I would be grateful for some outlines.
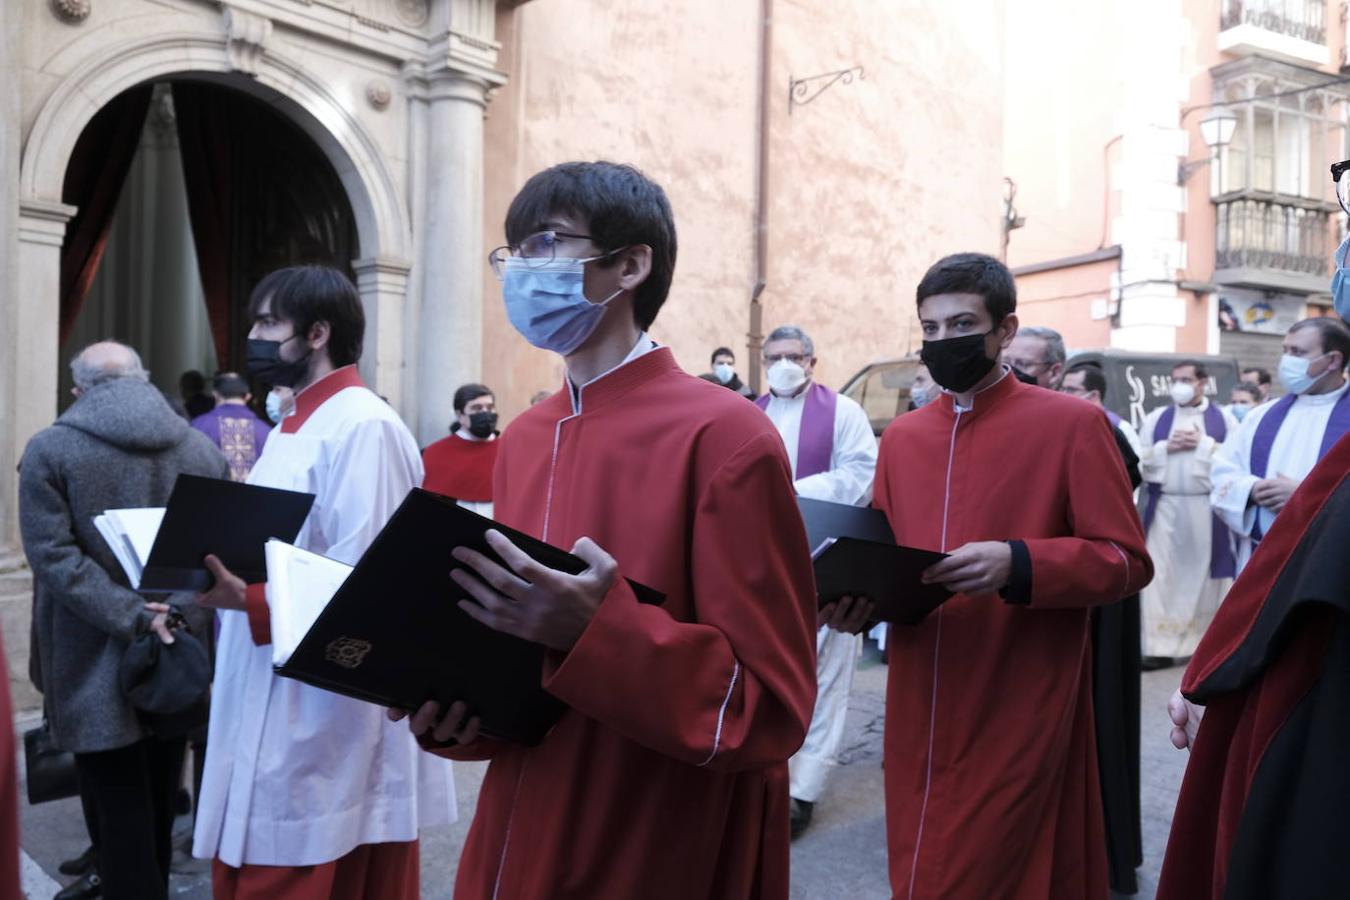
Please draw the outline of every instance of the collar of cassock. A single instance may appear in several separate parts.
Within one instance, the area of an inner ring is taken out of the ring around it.
[[[1013,375],[1008,367],[1004,366],[1003,375],[999,380],[975,394],[970,408],[960,410],[960,414],[964,416],[976,415],[998,403],[1006,396],[1029,386],[1023,384]],[[956,415],[955,395],[944,390],[939,408],[952,415]]]
[[[591,413],[620,398],[639,385],[663,375],[680,371],[670,347],[658,347],[631,360],[577,389],[580,400],[580,410],[574,414],[571,406],[570,383],[564,382],[564,389],[543,402],[550,404],[550,412],[556,412],[559,419],[576,414]]]
[[[341,391],[349,387],[365,387],[356,365],[349,365],[335,370],[307,387],[295,396],[295,405],[291,414],[283,418],[281,425],[282,433],[291,434],[296,433],[313,413],[326,401]]]

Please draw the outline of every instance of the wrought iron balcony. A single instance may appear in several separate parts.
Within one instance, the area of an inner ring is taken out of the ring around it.
[[[1325,0],[1225,0],[1221,17],[1221,31],[1244,25],[1252,25],[1265,30],[1317,44],[1325,44]]]
[[[1331,213],[1327,210],[1247,198],[1217,201],[1216,269],[1264,269],[1315,276],[1329,275]]]

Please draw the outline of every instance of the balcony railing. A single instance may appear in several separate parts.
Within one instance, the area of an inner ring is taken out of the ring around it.
[[[1216,269],[1254,268],[1322,276],[1328,274],[1330,252],[1329,241],[1331,212],[1260,200],[1234,199],[1217,203]]]
[[[1225,0],[1221,20],[1221,29],[1225,30],[1247,24],[1280,34],[1319,44],[1325,44],[1325,0]]]

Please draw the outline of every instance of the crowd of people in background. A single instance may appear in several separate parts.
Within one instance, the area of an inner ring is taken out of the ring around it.
[[[338,271],[307,265],[272,272],[252,292],[247,370],[183,374],[180,401],[154,389],[133,347],[101,341],[73,360],[76,403],[29,443],[20,468],[20,530],[35,578],[34,649],[47,720],[58,745],[75,753],[91,849],[70,870],[83,875],[59,897],[166,898],[173,816],[189,743],[196,757],[194,854],[210,861],[216,898],[417,897],[419,830],[455,818],[450,759],[490,761],[458,868],[456,897],[787,897],[789,841],[805,830],[836,766],[863,633],[883,638],[888,661],[884,774],[889,880],[895,897],[1106,897],[1108,887],[1132,893],[1139,856],[1139,672],[1191,658],[1245,565],[1263,575],[1304,536],[1284,520],[1316,521],[1323,508],[1299,491],[1350,427],[1350,329],[1337,317],[1299,321],[1285,337],[1276,398],[1269,373],[1249,368],[1222,405],[1202,360],[1174,366],[1169,400],[1135,424],[1109,409],[1111,386],[1099,365],[1071,363],[1058,332],[1019,325],[1014,278],[1000,261],[968,252],[937,260],[917,286],[915,306],[925,339],[904,412],[877,438],[863,408],[816,378],[821,349],[799,324],[773,328],[761,347],[767,390],[760,396],[739,377],[733,350],[717,347],[700,382],[648,334],[668,295],[676,249],[674,218],[662,188],[627,165],[569,163],[531,177],[508,210],[505,245],[491,255],[509,318],[527,342],[563,357],[568,378],[502,429],[493,389],[477,382],[455,389],[448,435],[420,449],[394,410],[357,373],[365,322],[356,288]],[[446,561],[480,623],[549,648],[540,682],[570,710],[536,748],[486,738],[463,701],[388,711],[277,676],[271,668],[270,591],[205,558],[215,582],[209,590],[152,601],[133,590],[92,520],[106,509],[162,506],[180,473],[316,493],[297,546],[354,565],[407,493],[417,486],[569,550],[588,565],[578,576],[536,565],[496,533],[497,562],[473,553]],[[885,627],[869,597],[839,597],[819,609],[797,497],[882,510],[898,544],[944,554],[921,577],[953,595],[919,624]],[[210,706],[171,720],[145,713],[118,686],[126,646],[146,634],[167,644],[191,634],[213,646],[214,676]],[[1180,747],[1194,743],[1201,710],[1179,694],[1170,709]],[[1171,858],[1164,890],[1181,897],[1196,868]],[[660,588],[662,606],[639,603],[628,578]],[[1234,709],[1215,727],[1231,735],[1246,712]],[[1187,682],[1220,696],[1210,670]],[[1186,806],[1187,823],[1205,820],[1200,801]],[[259,417],[252,386],[268,390]]]

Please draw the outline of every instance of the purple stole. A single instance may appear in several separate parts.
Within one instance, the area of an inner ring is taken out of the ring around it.
[[[1113,429],[1119,427],[1122,421],[1120,416],[1109,409],[1104,409],[1107,417]]]
[[[1212,528],[1210,574],[1211,578],[1230,578],[1236,575],[1236,561],[1230,542],[1228,528],[1215,513],[1212,517]],[[1221,444],[1226,439],[1226,426],[1222,414],[1216,405],[1210,403],[1203,414],[1206,434]],[[1175,406],[1168,406],[1156,422],[1150,440],[1155,444],[1169,438],[1175,418]],[[1145,531],[1150,529],[1162,491],[1162,484],[1150,483],[1146,485],[1146,500],[1143,518]]]
[[[1297,400],[1297,395],[1287,393],[1263,416],[1255,431],[1251,454],[1251,474],[1258,478],[1266,479],[1271,450],[1276,436],[1289,411]],[[1318,458],[1322,458],[1339,439],[1350,430],[1350,391],[1347,391],[1334,406],[1321,441]],[[1259,511],[1251,535],[1253,542],[1259,542],[1263,536],[1259,521]]]
[[[834,441],[834,427],[837,398],[837,393],[813,381],[806,393],[798,440],[795,479],[800,479],[829,470]],[[767,392],[755,401],[759,408],[766,411],[772,396],[771,392]]]

